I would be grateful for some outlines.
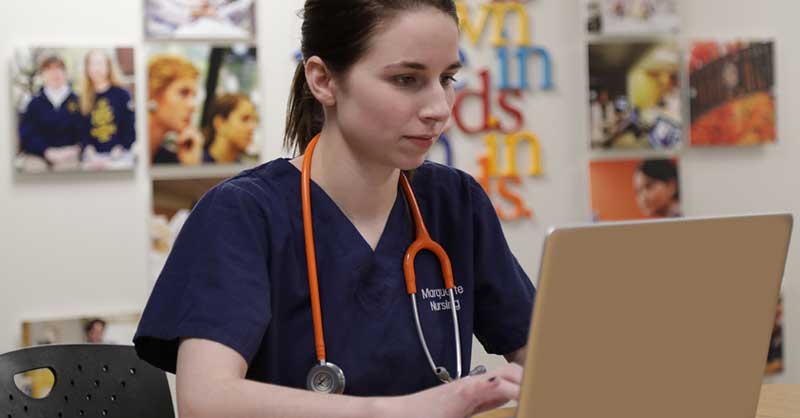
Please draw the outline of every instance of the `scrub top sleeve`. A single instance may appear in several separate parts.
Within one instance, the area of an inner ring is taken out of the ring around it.
[[[234,349],[250,364],[257,352],[271,319],[270,286],[268,275],[268,233],[267,214],[251,193],[232,182],[228,181],[212,189],[197,203],[180,232],[143,313],[134,341],[139,357],[160,368],[174,374],[179,341],[185,338],[200,338],[214,341]]]
[[[469,178],[473,209],[475,257],[475,294],[474,333],[488,353],[502,355],[511,353],[526,345],[530,319],[536,292],[532,283],[510,250],[492,203],[481,186],[474,179]]]

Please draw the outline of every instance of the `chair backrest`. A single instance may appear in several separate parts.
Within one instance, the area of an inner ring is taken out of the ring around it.
[[[175,418],[169,388],[165,373],[139,359],[133,346],[109,345],[94,345],[46,345],[22,349],[0,355],[0,418],[55,418],[78,417],[135,418]],[[49,369],[55,377],[55,382],[49,395],[42,399],[33,399],[19,390],[14,381],[14,375],[35,369]]]

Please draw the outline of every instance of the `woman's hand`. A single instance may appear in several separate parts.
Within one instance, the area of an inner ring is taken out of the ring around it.
[[[402,418],[415,417],[444,418],[464,418],[472,415],[499,407],[512,400],[518,400],[523,367],[512,363],[501,367],[489,373],[465,378],[411,395],[395,398],[384,398],[382,407],[386,414],[381,416]]]
[[[202,133],[196,128],[190,126],[183,130],[178,136],[176,140],[177,149],[176,153],[178,159],[182,165],[196,165],[202,163],[203,153],[203,147],[204,139]]]

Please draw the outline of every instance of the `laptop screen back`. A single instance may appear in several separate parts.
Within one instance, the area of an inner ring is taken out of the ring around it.
[[[553,229],[546,238],[529,341],[518,418],[692,418],[754,418],[792,227],[791,214],[717,218],[615,223]]]

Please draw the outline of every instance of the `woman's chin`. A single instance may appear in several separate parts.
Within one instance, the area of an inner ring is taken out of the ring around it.
[[[398,164],[398,168],[404,171],[414,170],[423,164],[425,160],[426,154],[418,157],[408,157]]]

